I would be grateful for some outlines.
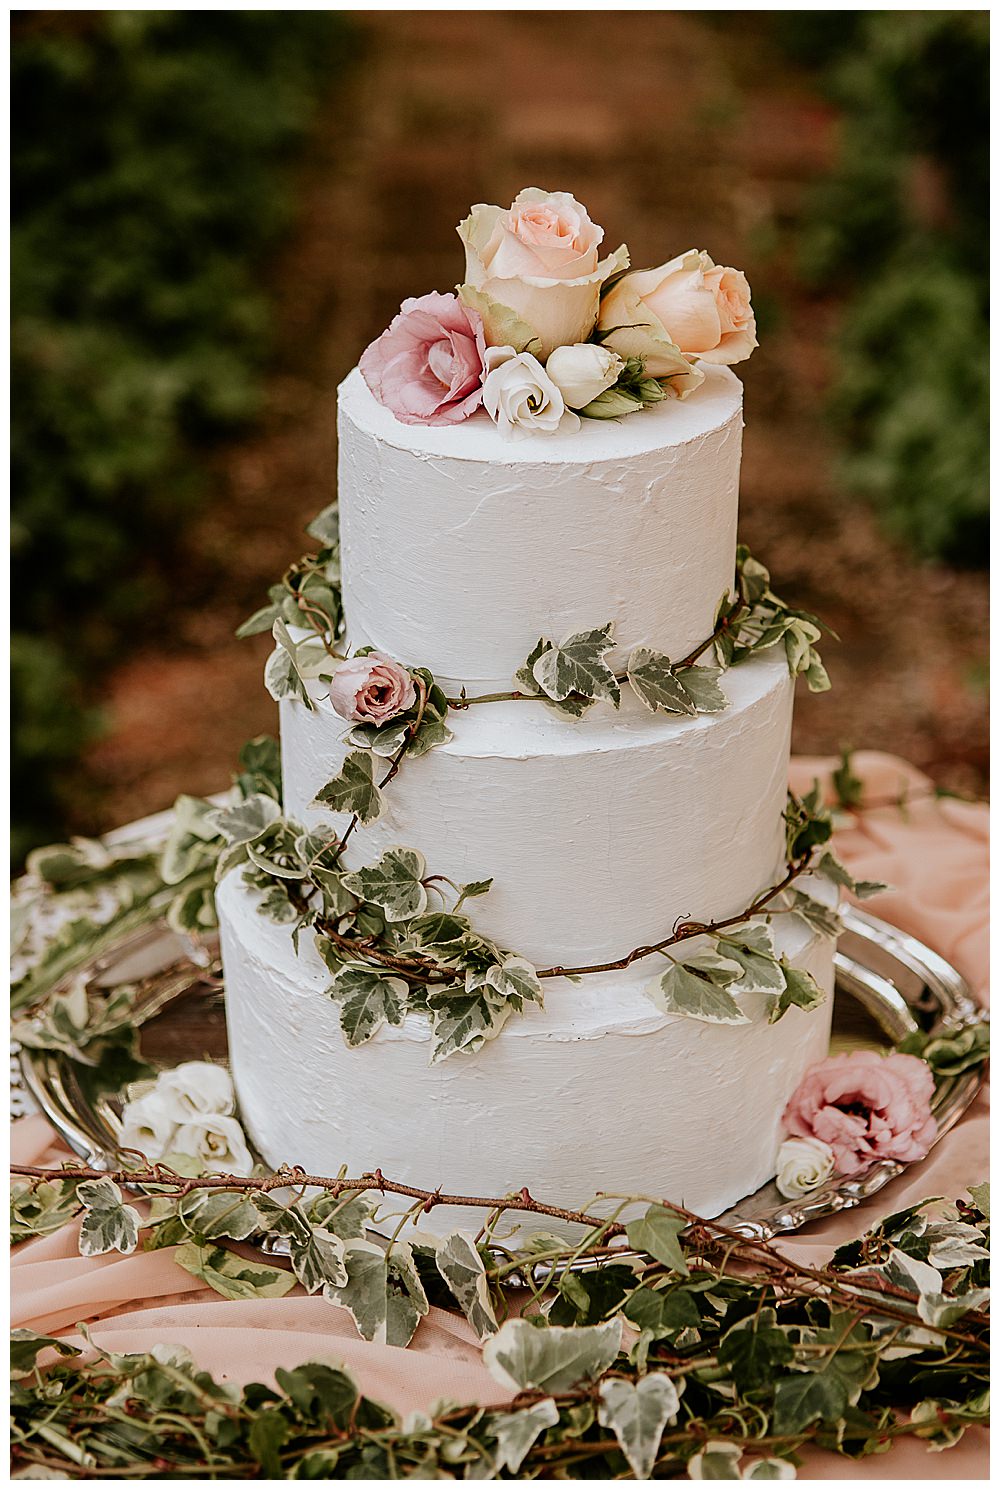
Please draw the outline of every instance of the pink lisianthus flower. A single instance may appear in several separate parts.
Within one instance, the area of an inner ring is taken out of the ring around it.
[[[431,293],[406,300],[386,331],[364,351],[358,366],[372,394],[403,423],[437,425],[459,423],[471,415],[481,405],[485,342],[481,315],[461,303],[454,294]]]
[[[925,1157],[936,1135],[938,1125],[929,1107],[934,1089],[933,1074],[926,1063],[913,1056],[895,1053],[886,1056],[863,1050],[831,1057],[809,1069],[787,1105],[783,1116],[784,1128],[793,1136],[818,1139],[833,1150],[837,1171],[847,1177],[860,1173],[874,1160],[889,1159],[907,1162]]]
[[[412,676],[400,663],[377,650],[345,661],[335,668],[328,697],[336,713],[345,720],[382,725],[412,707],[416,698],[416,689]]]

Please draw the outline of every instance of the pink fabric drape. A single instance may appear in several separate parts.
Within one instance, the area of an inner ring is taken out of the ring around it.
[[[12,1324],[82,1342],[74,1326],[88,1321],[95,1341],[112,1352],[142,1352],[158,1342],[182,1343],[214,1375],[240,1382],[271,1378],[276,1367],[290,1367],[314,1358],[338,1359],[350,1370],[365,1393],[406,1412],[441,1398],[494,1404],[507,1398],[483,1368],[478,1347],[465,1321],[433,1308],[407,1350],[364,1343],[345,1312],[298,1289],[281,1299],[225,1302],[173,1263],[171,1250],[87,1259],[78,1256],[76,1224],[19,1247],[13,1259]],[[929,781],[905,762],[884,754],[863,751],[853,759],[867,800],[881,801],[909,793],[905,814],[892,805],[866,812],[837,834],[836,849],[856,876],[884,880],[894,887],[865,907],[926,942],[958,967],[984,1003],[988,993],[988,812],[984,805],[928,798]],[[987,1176],[987,1099],[984,1091],[961,1123],[934,1149],[928,1160],[898,1179],[860,1209],[819,1223],[783,1244],[799,1260],[823,1260],[835,1246],[906,1203],[934,1194],[952,1198]],[[901,1441],[888,1454],[857,1462],[819,1451],[808,1451],[799,1477],[819,1479],[987,1479],[986,1432],[975,1428],[955,1450],[935,1455],[916,1442]],[[11,1144],[17,1163],[57,1163],[65,1156],[43,1118],[35,1116],[16,1123]],[[791,786],[804,791],[815,776],[827,779],[834,761],[798,758],[792,762]]]

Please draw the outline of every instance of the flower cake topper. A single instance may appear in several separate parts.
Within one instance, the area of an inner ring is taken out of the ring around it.
[[[466,278],[454,294],[431,293],[405,301],[388,329],[363,353],[359,367],[371,393],[403,423],[435,426],[461,423],[482,407],[504,435],[548,434],[579,428],[579,418],[606,419],[637,412],[669,397],[685,398],[705,380],[701,364],[731,365],[747,358],[758,343],[749,285],[741,270],[716,265],[705,251],[689,250],[652,270],[631,271],[626,246],[600,258],[604,232],[571,194],[528,187],[507,208],[478,203],[458,228],[466,253]]]

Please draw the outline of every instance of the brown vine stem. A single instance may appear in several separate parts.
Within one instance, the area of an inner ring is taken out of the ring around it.
[[[784,876],[760,895],[750,906],[738,914],[710,922],[684,922],[668,937],[656,943],[638,947],[622,958],[604,963],[579,966],[555,966],[537,971],[538,978],[580,976],[626,969],[637,961],[661,952],[696,936],[715,934],[761,913],[784,890],[810,867],[811,856],[791,862]],[[316,928],[338,947],[362,960],[377,962],[414,980],[426,984],[458,981],[464,977],[463,971],[425,958],[407,958],[385,952],[368,942],[340,934],[329,921],[319,920]]]
[[[721,617],[711,635],[695,647],[683,658],[672,665],[671,671],[675,674],[693,666],[699,657],[713,645],[718,638],[731,628],[735,620],[746,607],[743,601],[737,598],[726,613]],[[460,711],[478,704],[525,700],[533,702],[545,701],[539,695],[526,693],[514,690],[469,696],[462,694],[458,697],[448,697],[446,701],[450,709]],[[628,679],[627,671],[615,674],[617,683],[625,683]],[[737,588],[739,588],[739,575],[737,575]]]
[[[10,1175],[40,1181],[111,1179],[117,1185],[168,1188],[179,1198],[203,1189],[264,1193],[283,1188],[315,1188],[329,1191],[336,1200],[341,1194],[371,1191],[402,1196],[420,1202],[426,1213],[441,1205],[498,1212],[515,1211],[545,1216],[600,1231],[602,1247],[610,1238],[626,1234],[626,1224],[581,1211],[548,1205],[532,1197],[527,1187],[500,1197],[459,1195],[417,1187],[385,1178],[380,1168],[356,1178],[309,1175],[297,1167],[284,1166],[269,1176],[208,1175],[194,1178],[181,1176],[165,1165],[106,1171],[83,1165],[67,1165],[60,1168],[11,1164]],[[919,1295],[893,1286],[883,1279],[855,1283],[828,1270],[810,1268],[733,1229],[705,1219],[676,1202],[631,1196],[634,1201],[659,1205],[684,1218],[692,1243],[709,1251],[723,1249],[727,1256],[759,1265],[785,1279],[800,1278],[837,1295],[854,1308],[883,1315],[913,1326],[914,1316],[870,1296],[872,1291],[915,1307]],[[920,1327],[938,1335],[977,1347],[983,1343],[974,1335],[920,1321]],[[979,1311],[970,1311],[968,1318],[985,1323],[987,1318]],[[857,1289],[867,1287],[867,1295],[859,1296]]]

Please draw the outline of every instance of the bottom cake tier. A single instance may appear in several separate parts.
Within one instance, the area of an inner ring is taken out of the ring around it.
[[[809,971],[829,994],[823,1005],[808,1014],[795,1008],[769,1026],[762,995],[742,995],[748,1025],[716,1025],[660,1013],[642,991],[657,969],[647,962],[620,973],[547,983],[545,1007],[516,1016],[482,1050],[429,1065],[430,1034],[424,1017],[412,1015],[355,1050],[345,1045],[336,1004],[325,994],[331,979],[307,932],[294,949],[290,930],[258,914],[259,897],[234,870],[220,885],[218,895],[231,1064],[244,1125],[268,1165],[298,1164],[311,1174],[361,1173],[380,1167],[388,1178],[455,1194],[502,1195],[527,1187],[537,1198],[570,1208],[584,1207],[598,1191],[672,1199],[706,1217],[716,1216],[775,1175],[782,1109],[808,1066],[827,1054],[832,1007],[834,942],[776,917],[776,942],[789,961]],[[437,1208],[430,1221],[434,1231],[470,1224],[470,1215]]]

